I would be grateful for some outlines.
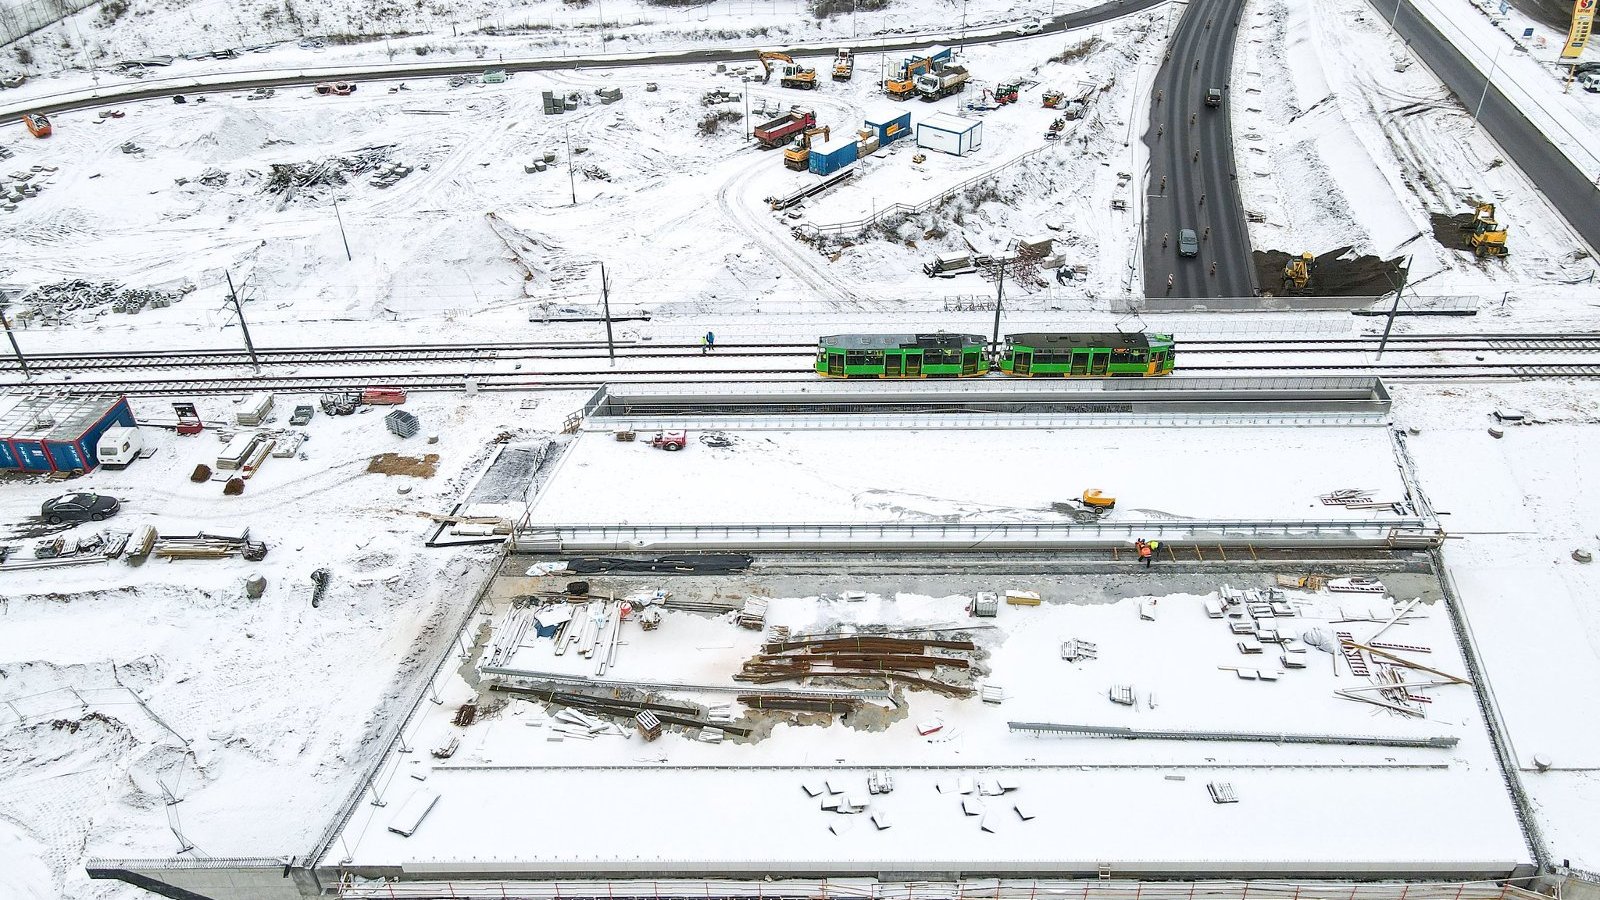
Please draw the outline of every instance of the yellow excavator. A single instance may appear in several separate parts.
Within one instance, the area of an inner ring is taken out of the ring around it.
[[[815,89],[817,83],[815,69],[801,66],[789,55],[773,51],[759,51],[758,57],[764,69],[764,83],[769,82],[774,68],[774,63],[781,64],[780,73],[780,86],[807,90]]]
[[[1495,216],[1496,210],[1494,203],[1476,203],[1472,220],[1462,226],[1463,231],[1467,232],[1463,239],[1463,245],[1474,252],[1479,258],[1494,257],[1503,257],[1508,255],[1507,239],[1508,227],[1498,223]]]
[[[787,168],[798,171],[806,171],[809,167],[810,149],[813,138],[820,134],[825,142],[829,139],[830,131],[828,126],[812,126],[803,131],[784,149],[784,163]]]
[[[1314,259],[1313,253],[1304,252],[1296,257],[1292,257],[1286,265],[1284,271],[1284,293],[1303,293],[1309,290],[1311,278],[1310,267]]]
[[[903,100],[915,95],[917,77],[932,70],[933,60],[929,58],[917,58],[903,62],[895,71],[889,74],[883,85],[885,92],[891,99]]]

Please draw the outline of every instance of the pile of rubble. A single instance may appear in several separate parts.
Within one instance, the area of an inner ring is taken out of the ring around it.
[[[352,177],[390,165],[392,145],[361,149],[348,156],[333,157],[319,161],[273,164],[266,177],[263,189],[266,193],[283,196],[286,203],[306,192],[316,195],[319,188],[332,188],[347,185]]]
[[[8,175],[4,182],[0,182],[0,208],[7,212],[12,211],[25,199],[36,197],[41,189],[44,179],[57,171],[56,167],[34,165],[30,170],[13,172]],[[7,150],[1,158],[7,158],[12,154]]]
[[[134,314],[146,308],[165,308],[194,290],[194,285],[186,283],[176,291],[129,288],[110,282],[90,282],[82,280],[69,280],[37,287],[22,297],[20,304],[34,311],[32,316],[47,320],[61,318],[68,314],[108,306],[112,312]]]

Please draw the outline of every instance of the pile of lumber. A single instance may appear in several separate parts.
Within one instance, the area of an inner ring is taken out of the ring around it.
[[[636,723],[641,712],[650,712],[657,723],[698,728],[712,727],[739,737],[747,736],[750,730],[713,720],[692,704],[652,700],[637,700],[579,692],[552,687],[518,686],[497,682],[488,685],[491,690],[543,701],[553,706],[562,707],[592,716],[599,715]]]
[[[220,559],[243,555],[245,559],[258,560],[266,555],[266,546],[262,543],[249,540],[248,528],[234,533],[212,532],[202,532],[189,536],[174,536],[162,535],[154,543],[153,556],[164,559]]]
[[[970,697],[974,692],[970,686],[947,680],[972,668],[976,645],[970,640],[859,635],[847,637],[817,636],[768,641],[761,652],[745,663],[735,680],[760,684],[820,677],[886,680],[959,698]]]

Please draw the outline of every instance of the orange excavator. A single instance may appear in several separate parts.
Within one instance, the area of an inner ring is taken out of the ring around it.
[[[815,89],[817,85],[815,69],[802,66],[787,54],[774,51],[760,51],[757,55],[765,71],[764,82],[769,81],[776,63],[780,63],[780,86],[806,90]]]

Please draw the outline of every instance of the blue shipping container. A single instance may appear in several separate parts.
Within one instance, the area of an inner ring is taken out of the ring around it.
[[[19,468],[16,454],[9,441],[0,441],[0,469],[14,469]]]
[[[865,125],[876,133],[880,147],[884,146],[893,141],[910,134],[910,113],[906,112],[896,115],[882,115],[865,118]]]
[[[83,453],[78,445],[74,443],[57,441],[47,441],[44,445],[49,455],[53,469],[59,471],[87,470],[91,467],[86,464]]]
[[[809,169],[813,174],[828,175],[856,160],[858,145],[853,137],[819,145],[814,145],[809,158]]]
[[[36,440],[29,441],[19,440],[13,440],[13,446],[17,453],[19,466],[24,471],[44,472],[51,471],[50,459],[41,442]]]
[[[111,427],[120,426],[132,427],[136,424],[127,399],[122,397],[110,410],[87,430],[77,441],[86,465],[81,468],[90,469],[98,466],[98,445],[100,437]]]

